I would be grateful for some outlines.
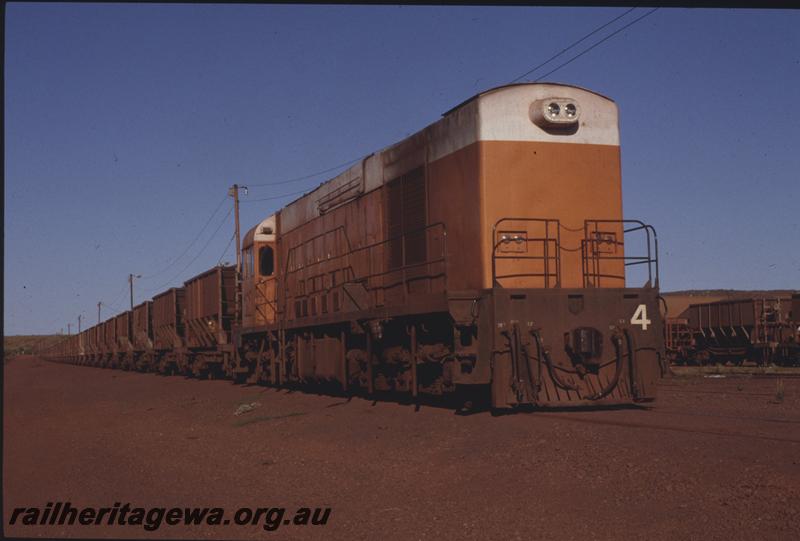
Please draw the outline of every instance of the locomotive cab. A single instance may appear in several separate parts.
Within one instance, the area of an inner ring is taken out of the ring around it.
[[[249,328],[270,325],[276,321],[277,312],[275,303],[277,270],[276,259],[276,217],[271,215],[246,233],[242,243],[242,328]]]

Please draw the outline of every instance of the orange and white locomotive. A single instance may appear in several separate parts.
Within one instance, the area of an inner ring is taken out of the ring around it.
[[[496,410],[527,406],[558,406],[636,402],[654,399],[664,355],[663,321],[659,308],[657,243],[654,229],[639,221],[623,219],[618,118],[616,103],[596,93],[569,85],[536,83],[500,87],[479,94],[445,113],[440,120],[398,143],[373,154],[263,220],[243,236],[240,274],[228,266],[196,277],[180,288],[156,296],[150,324],[127,318],[139,327],[116,335],[138,337],[120,350],[118,341],[86,338],[94,347],[76,346],[59,356],[95,363],[134,366],[173,371],[226,375],[281,386],[307,386],[373,396],[384,393],[412,399],[449,394],[467,403],[483,395]],[[638,269],[644,283],[629,288],[625,269]],[[135,344],[147,344],[151,351],[125,362]]]
[[[315,383],[368,394],[385,391],[416,396],[467,391],[489,391],[494,409],[526,405],[561,405],[653,399],[664,348],[659,303],[655,231],[641,222],[623,220],[617,107],[613,101],[591,91],[558,84],[519,84],[486,91],[450,110],[437,122],[397,144],[373,154],[272,215],[247,233],[243,245],[243,315],[236,339],[241,347],[237,372],[274,384]],[[626,266],[642,265],[648,278],[642,288],[626,288]],[[626,255],[625,238],[640,235],[645,247],[641,255]]]

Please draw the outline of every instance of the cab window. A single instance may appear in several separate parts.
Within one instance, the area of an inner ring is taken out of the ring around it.
[[[260,247],[259,254],[259,271],[261,276],[272,276],[274,272],[274,258],[273,249],[268,246]]]
[[[243,270],[242,268],[243,277],[247,278],[253,274],[253,253],[252,246],[243,250]]]

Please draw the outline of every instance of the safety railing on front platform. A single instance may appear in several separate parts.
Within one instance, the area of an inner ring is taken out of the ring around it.
[[[626,285],[626,272],[629,267],[646,266],[647,286],[659,287],[658,245],[657,236],[654,227],[637,220],[584,220],[584,238],[581,245],[584,287],[622,287]],[[640,232],[644,235],[645,255],[628,255],[624,249],[626,237]],[[618,235],[618,229],[622,229],[621,239]]]
[[[580,240],[581,229],[571,229],[562,225],[558,219],[507,217],[499,220],[494,224],[492,232],[493,245],[491,261],[493,287],[518,287],[553,288],[562,287],[562,276],[564,272],[578,280],[582,279],[583,287],[626,287],[626,272],[643,265],[648,285],[658,286],[659,280],[657,235],[653,227],[637,220],[585,220]],[[562,263],[562,252],[567,252],[569,268],[565,269]],[[644,247],[639,247],[635,239],[629,237],[640,233]],[[626,238],[628,242],[627,251],[640,249],[642,254],[629,255],[626,251]],[[567,244],[574,244],[573,248],[562,244],[562,229]]]
[[[526,277],[541,280],[541,288],[561,287],[561,258],[560,221],[555,219],[525,218],[502,218],[493,225],[492,276],[492,284],[496,287],[505,287],[503,282],[510,283]]]

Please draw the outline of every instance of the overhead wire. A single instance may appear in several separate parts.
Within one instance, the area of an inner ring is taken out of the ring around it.
[[[626,11],[593,30],[546,60],[518,77],[512,80],[511,83],[514,83],[524,78],[552,61],[592,36],[635,10],[638,7],[634,6]]]
[[[218,260],[217,265],[221,264],[222,260],[227,253],[235,237],[235,232],[231,237],[222,254]]]
[[[141,276],[141,279],[149,279],[160,275],[173,266],[182,258],[184,257],[201,236],[218,212],[228,198],[227,194],[219,203],[206,222],[195,237],[183,251],[181,254],[176,257],[165,267],[155,273]]]
[[[264,201],[274,200],[292,196],[301,195],[307,193],[312,189],[308,189],[299,191],[285,194],[267,197],[255,199],[240,200],[240,203],[250,203]]]
[[[320,171],[302,176],[279,181],[273,181],[261,183],[249,183],[247,188],[279,185],[302,181],[327,173],[337,170],[343,167],[351,165],[363,159],[366,156],[362,156],[357,158]]]
[[[161,274],[173,266],[184,257],[200,238],[212,222],[222,206],[228,198],[227,194],[219,203],[198,233],[185,249],[166,266],[160,270],[154,273],[142,276],[141,279],[151,278]],[[193,263],[194,263],[205,250],[232,213],[233,208],[231,208],[209,238],[206,243],[191,261],[190,261],[175,275],[164,285],[156,287],[143,290],[148,293],[164,288],[171,283],[177,278]],[[112,315],[105,318],[107,319],[125,310],[120,306],[119,302],[129,287],[125,287],[110,301],[100,301],[101,305],[112,310]],[[230,247],[230,240],[226,250]]]
[[[145,291],[150,292],[161,290],[173,283],[175,279],[185,272],[203,253],[230,216],[233,211],[233,207],[231,207],[228,212],[208,239],[201,249],[192,260],[189,261],[182,269],[166,282],[160,286],[148,289]]]
[[[107,302],[100,301],[102,305],[107,307],[116,309],[118,313],[121,310],[117,303],[119,302],[125,293],[129,289],[125,286],[120,292],[114,299],[113,301]]]
[[[537,82],[568,65],[611,38],[633,25],[657,11],[660,8],[656,7],[621,27],[586,49],[555,68],[534,80],[534,82]]]

